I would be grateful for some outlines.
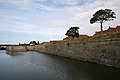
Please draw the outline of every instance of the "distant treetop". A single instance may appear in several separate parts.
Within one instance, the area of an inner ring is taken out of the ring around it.
[[[78,32],[79,27],[71,27],[70,29],[69,27],[69,31],[68,29],[65,35],[70,36],[72,36],[74,39],[74,37],[78,37],[79,35],[79,30]]]
[[[102,27],[103,28],[102,24],[103,22],[113,20],[115,17],[116,19],[115,13],[116,12],[114,12],[110,9],[104,9],[106,10],[101,9],[99,10],[94,14],[93,15],[93,16],[90,20],[91,25],[92,24],[98,22],[101,24],[101,30],[102,32],[103,30]]]

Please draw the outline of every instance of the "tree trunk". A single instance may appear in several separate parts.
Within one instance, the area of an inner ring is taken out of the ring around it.
[[[103,25],[102,24],[103,22],[101,20],[100,24],[101,28],[101,33],[103,30]]]

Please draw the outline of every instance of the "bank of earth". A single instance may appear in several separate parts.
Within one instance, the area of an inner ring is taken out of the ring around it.
[[[18,46],[20,45],[16,46],[8,46],[7,49],[8,53],[11,54],[16,54],[17,52],[32,51],[42,52],[45,53],[55,55],[66,57],[73,58],[79,60],[87,61],[96,63],[100,64],[104,64],[104,65],[116,67],[120,68],[120,33],[111,33],[113,34],[108,34],[100,36],[95,36],[81,39],[73,38],[75,39],[70,39],[66,40],[58,41],[45,42],[39,45],[27,46],[28,45]]]

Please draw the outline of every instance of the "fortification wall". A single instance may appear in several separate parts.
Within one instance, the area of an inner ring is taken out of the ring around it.
[[[80,60],[94,62],[99,64],[103,64],[108,66],[112,66],[120,68],[120,40],[116,40],[114,41],[106,41],[98,42],[82,43],[75,43],[67,45],[68,44],[62,43],[64,44],[54,43],[50,43],[39,45],[31,46],[27,46],[27,48],[24,46],[13,47],[15,46],[11,47],[13,48],[9,47],[9,51],[20,51],[18,50],[23,51],[21,50],[26,51],[25,49],[30,50],[34,49],[33,50],[35,51],[51,54],[60,56],[72,58]],[[27,49],[28,48],[30,49]]]

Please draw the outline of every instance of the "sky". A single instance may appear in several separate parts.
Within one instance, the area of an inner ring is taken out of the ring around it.
[[[98,23],[90,24],[90,21],[89,21],[93,14],[100,9],[112,9],[112,11],[116,13],[116,19],[115,19],[112,21],[108,21],[104,23],[103,24],[104,27],[103,28],[104,30],[108,28],[109,26],[114,27],[120,25],[120,0],[0,0],[0,44],[13,44],[24,43],[28,43],[33,40],[42,42],[46,41],[55,40],[61,40],[66,37],[65,34],[69,28],[73,26],[77,26],[80,28],[79,31],[80,34],[86,34],[90,36],[92,36],[95,32],[96,31],[100,31],[100,24]]]

